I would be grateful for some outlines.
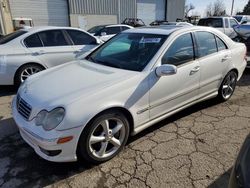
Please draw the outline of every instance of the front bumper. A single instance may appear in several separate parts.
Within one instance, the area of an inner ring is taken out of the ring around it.
[[[31,146],[39,156],[46,160],[54,162],[69,162],[77,160],[76,152],[78,140],[81,132],[81,127],[79,127],[67,130],[61,131],[54,130],[50,131],[45,131],[42,127],[38,127],[34,124],[34,120],[30,121],[26,121],[17,111],[16,106],[16,97],[14,97],[12,104],[12,111],[13,117],[19,129],[20,133],[25,142]],[[57,142],[59,138],[67,137],[68,136],[73,136],[73,139],[70,141],[62,144],[58,144]]]

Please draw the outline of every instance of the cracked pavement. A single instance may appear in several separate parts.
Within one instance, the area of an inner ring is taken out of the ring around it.
[[[38,157],[32,149],[21,139],[11,115],[10,108],[10,103],[12,96],[15,92],[9,87],[0,87],[0,187],[60,187],[64,188],[75,187],[121,187],[149,187],[156,188],[175,187],[182,188],[195,187],[200,188],[204,187],[217,188],[222,188],[227,187],[231,169],[242,143],[250,131],[250,70],[247,70],[238,85],[233,97],[227,102],[219,104],[214,100],[206,101],[191,107],[153,126],[136,136],[131,138],[123,151],[115,158],[107,162],[97,166],[90,166],[84,162],[64,163],[54,163],[48,162]]]

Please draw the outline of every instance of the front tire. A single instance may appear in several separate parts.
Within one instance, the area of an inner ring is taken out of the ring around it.
[[[78,157],[94,164],[98,164],[107,161],[111,159],[119,153],[124,147],[127,141],[129,134],[129,123],[127,119],[122,112],[111,110],[106,112],[99,115],[90,122],[85,128],[82,133],[78,143],[78,152],[77,150]]]
[[[229,100],[233,94],[234,93],[237,81],[237,77],[238,77],[236,72],[232,71],[230,71],[225,77],[222,83],[218,92],[218,94],[217,98],[221,101],[223,102]]]

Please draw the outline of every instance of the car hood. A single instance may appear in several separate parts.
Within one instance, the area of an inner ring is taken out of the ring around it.
[[[85,60],[80,61],[71,62],[58,67],[53,68],[39,73],[31,77],[22,85],[20,89],[20,93],[24,96],[26,96],[28,101],[33,104],[37,106],[43,106],[46,102],[46,108],[48,105],[61,105],[73,102],[77,100],[78,98],[95,94],[100,91],[106,88],[114,85],[120,83],[125,80],[133,77],[138,74],[137,72],[124,70],[105,66],[96,64]]]

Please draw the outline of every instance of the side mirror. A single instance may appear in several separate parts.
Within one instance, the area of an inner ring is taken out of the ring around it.
[[[105,32],[101,32],[101,36],[106,36],[108,34]]]
[[[175,65],[165,64],[163,65],[162,65],[158,67],[157,67],[155,71],[157,76],[159,77],[173,75],[177,73],[177,67]]]

